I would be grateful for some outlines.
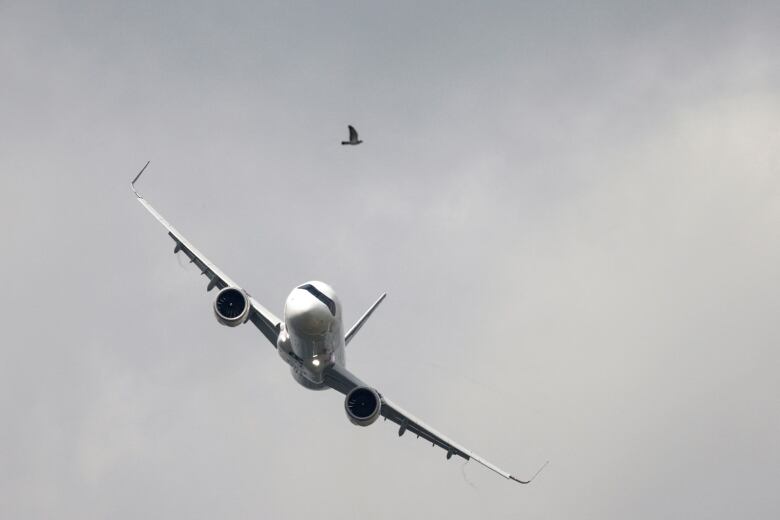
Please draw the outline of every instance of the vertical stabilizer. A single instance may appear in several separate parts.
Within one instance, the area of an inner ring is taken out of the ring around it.
[[[376,308],[384,299],[386,297],[386,293],[383,293],[378,299],[363,315],[352,327],[347,333],[345,337],[345,345],[348,345],[350,341],[363,325],[371,315]]]

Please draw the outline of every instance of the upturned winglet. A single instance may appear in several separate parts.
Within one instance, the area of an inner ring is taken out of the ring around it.
[[[512,480],[521,484],[530,484],[542,471],[549,463],[549,460],[543,464],[529,480],[521,480],[511,475],[508,477]]]
[[[142,199],[144,198],[136,191],[135,184],[150,163],[150,161],[148,161],[131,182],[131,188],[137,198]]]

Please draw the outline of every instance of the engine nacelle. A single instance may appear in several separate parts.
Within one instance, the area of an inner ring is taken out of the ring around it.
[[[216,296],[214,304],[214,310],[217,321],[221,324],[230,327],[234,327],[243,323],[247,320],[251,307],[248,297],[244,291],[240,289],[232,287],[225,287]]]
[[[349,419],[353,424],[364,427],[370,425],[376,421],[380,414],[381,408],[381,397],[376,390],[368,387],[357,387],[352,390],[346,395],[345,402],[345,407],[346,413]]]

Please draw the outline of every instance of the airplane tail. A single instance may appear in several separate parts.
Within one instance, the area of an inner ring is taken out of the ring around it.
[[[352,327],[345,336],[345,345],[347,345],[354,336],[360,329],[367,320],[371,315],[378,305],[383,301],[387,294],[383,293],[377,300],[363,315]]]

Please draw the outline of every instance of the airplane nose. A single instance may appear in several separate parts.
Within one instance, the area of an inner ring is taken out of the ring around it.
[[[304,291],[295,291],[288,299],[285,305],[285,311],[284,315],[287,328],[309,335],[320,336],[326,334],[330,329],[332,325],[333,317],[327,307],[323,305]]]

